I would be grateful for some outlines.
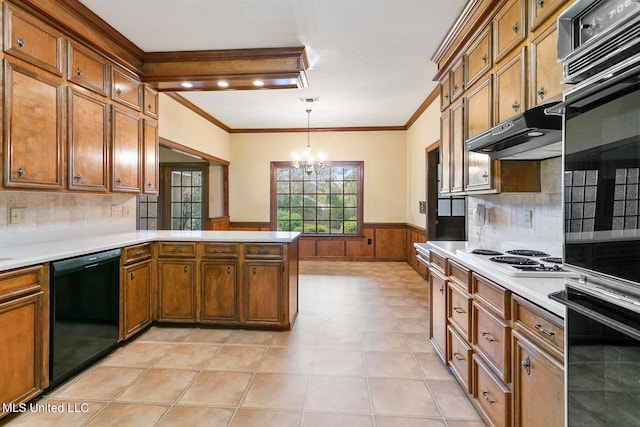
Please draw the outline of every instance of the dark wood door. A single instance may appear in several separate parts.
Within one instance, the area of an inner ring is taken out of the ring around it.
[[[237,277],[238,261],[224,260],[226,261],[202,261],[201,266],[202,288],[202,322],[227,323],[233,324],[238,323],[238,298]]]
[[[192,322],[196,320],[196,311],[195,260],[189,259],[161,259],[158,261],[159,287],[159,321],[176,322]]]
[[[158,128],[155,123],[144,119],[144,132],[143,165],[143,173],[144,177],[143,182],[144,188],[143,190],[145,194],[158,194],[159,189],[158,184],[159,179],[158,158],[158,152],[159,148],[158,139]]]
[[[152,319],[151,304],[151,261],[148,260],[143,262],[123,268],[124,279],[123,294],[124,318],[122,321],[124,325],[124,340],[140,330],[149,325]]]
[[[245,321],[248,323],[258,323],[267,324],[282,323],[284,314],[282,306],[283,297],[282,290],[283,274],[282,276],[283,265],[282,261],[247,261],[245,264]]]
[[[112,191],[135,192],[140,192],[141,186],[141,175],[140,171],[141,167],[141,138],[140,119],[137,115],[114,107],[112,116],[113,126],[113,178]]]
[[[430,319],[430,337],[435,349],[446,364],[446,336],[447,332],[446,325],[447,321],[446,308],[446,288],[447,282],[446,278],[440,273],[431,268],[429,273],[429,277]]]

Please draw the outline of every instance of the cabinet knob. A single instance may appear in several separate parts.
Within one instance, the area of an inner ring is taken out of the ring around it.
[[[147,110],[151,111],[152,109],[152,104],[148,104],[147,109]]]
[[[252,274],[254,274],[254,276],[257,272],[256,267],[253,267],[252,270]]]
[[[115,181],[118,186],[120,186],[122,182],[122,179],[121,178],[117,178],[116,181]]]
[[[80,68],[76,68],[76,75],[79,76],[82,74],[82,70]]]
[[[17,170],[17,177],[20,178],[24,177],[25,173],[24,169],[20,167],[18,167]]]
[[[485,65],[486,63],[487,65],[488,58],[487,54],[484,54],[482,58],[482,59]]]
[[[188,267],[186,264],[183,269],[186,274],[188,271]]]
[[[122,91],[118,86],[116,89],[116,91],[115,89],[117,95],[121,95]]]
[[[514,101],[514,103],[512,105],[512,110],[513,108],[514,112],[517,112],[519,110],[520,106],[521,105],[517,102],[519,101]]]
[[[231,267],[229,266],[227,266],[226,270],[227,274],[230,274],[231,272]]]
[[[519,23],[517,22],[513,25],[512,30],[515,31],[513,32],[517,34],[519,30]]]
[[[537,3],[540,8],[544,8],[544,0],[537,0]]]
[[[18,37],[16,43],[19,48],[22,48],[24,46],[24,42],[22,38],[20,37]]]
[[[455,86],[454,84],[453,89],[455,93],[458,89],[458,86],[456,85]]]
[[[439,290],[440,293],[443,294],[444,294],[444,290],[442,286]]]
[[[444,95],[446,99],[449,99],[449,94],[446,94]]]
[[[152,183],[150,182],[148,182],[147,186],[149,187],[147,188],[152,188]]]
[[[484,398],[489,404],[493,405],[496,402],[492,400],[491,400],[487,391],[483,390],[481,390],[481,393]]]
[[[485,171],[482,176],[482,178],[486,181],[487,181],[489,176],[488,174],[489,173]]]
[[[457,353],[453,353],[453,357],[458,361],[463,361],[464,359],[464,358],[461,354],[456,352]]]
[[[492,338],[490,333],[486,332],[482,332],[481,335],[485,340],[491,343],[491,342],[495,342],[496,340]]]
[[[130,280],[133,280],[134,278],[134,274],[132,271],[130,274]]]
[[[456,313],[461,314],[465,313],[465,312],[462,308],[458,307],[454,307],[453,309]]]
[[[78,183],[80,182],[82,178],[80,173],[76,173],[74,176],[74,180]]]
[[[528,376],[529,375],[531,374],[531,362],[529,356],[528,356],[524,359],[526,360],[521,361],[521,367],[524,368]]]
[[[545,91],[544,87],[539,87],[541,88],[537,91],[537,95],[541,98],[539,99],[544,99]]]
[[[534,323],[531,325],[537,330],[543,334],[549,337],[552,337],[556,334],[553,332],[549,331],[542,327],[542,325]]]

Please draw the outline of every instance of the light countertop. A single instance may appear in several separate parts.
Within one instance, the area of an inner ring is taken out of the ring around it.
[[[208,242],[238,242],[261,243],[289,243],[297,239],[301,233],[295,232],[248,231],[177,231],[163,230],[161,231],[136,231],[113,234],[98,234],[84,238],[78,238],[7,247],[0,247],[0,271],[33,265],[87,254],[95,252],[156,241],[185,241]]]
[[[426,255],[430,251],[434,251],[461,264],[483,276],[493,281],[516,294],[530,301],[562,318],[565,318],[565,307],[561,304],[548,298],[548,294],[563,290],[565,286],[564,278],[533,277],[513,277],[485,267],[487,266],[475,264],[472,260],[458,256],[456,251],[466,249],[468,242],[460,241],[430,241],[426,243],[414,243],[416,250]]]

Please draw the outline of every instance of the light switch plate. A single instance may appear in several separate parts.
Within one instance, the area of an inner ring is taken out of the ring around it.
[[[26,220],[27,208],[23,208],[13,207],[15,208],[10,208],[10,224],[22,224],[26,223]]]

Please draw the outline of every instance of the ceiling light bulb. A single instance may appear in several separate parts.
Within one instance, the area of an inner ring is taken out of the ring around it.
[[[254,80],[253,83],[254,86],[260,87],[264,85],[264,82],[260,80]]]
[[[226,81],[218,81],[217,84],[219,87],[223,87],[224,88],[229,87],[229,83]]]
[[[193,86],[193,84],[189,82],[182,82],[181,85],[182,87],[187,88],[192,88]]]

